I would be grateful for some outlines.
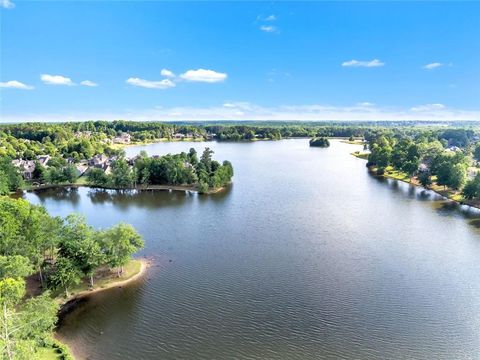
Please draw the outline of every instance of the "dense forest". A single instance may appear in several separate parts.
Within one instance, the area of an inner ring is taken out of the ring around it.
[[[75,214],[69,215],[65,219],[50,216],[43,207],[32,205],[25,200],[0,197],[0,305],[3,309],[0,313],[0,351],[3,359],[29,360],[38,358],[38,350],[56,346],[64,359],[68,359],[68,351],[52,338],[52,332],[56,324],[59,303],[55,298],[63,297],[68,298],[70,289],[86,278],[92,288],[98,269],[111,269],[120,277],[124,267],[130,260],[132,255],[143,246],[143,240],[132,226],[125,224],[120,224],[107,229],[97,230],[86,224],[85,218]],[[34,294],[31,289],[27,289],[27,278],[30,284],[36,278],[40,288],[40,294]]]

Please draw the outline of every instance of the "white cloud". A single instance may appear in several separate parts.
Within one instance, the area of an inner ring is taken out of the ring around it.
[[[74,85],[74,84],[70,78],[59,75],[55,75],[43,74],[41,75],[41,79],[45,84],[52,85],[63,85],[70,86]]]
[[[126,83],[127,83],[134,86],[147,88],[154,89],[166,89],[171,88],[176,86],[176,84],[175,83],[168,79],[164,79],[159,81],[152,81],[138,78],[134,78],[132,77],[128,79],[127,78]]]
[[[268,16],[263,20],[266,21],[276,21],[276,19],[277,19],[275,15],[272,15],[274,14]]]
[[[167,69],[162,69],[161,71],[161,75],[168,78],[172,78],[175,77],[175,74],[171,71]]]
[[[362,107],[368,107],[375,106],[375,104],[370,102],[360,102],[356,104],[357,106]]]
[[[445,65],[445,64],[437,62],[435,62],[433,63],[427,64],[423,66],[424,69],[429,70],[433,70],[433,69],[441,67]]]
[[[430,104],[418,105],[411,108],[410,110],[414,112],[426,112],[431,111],[442,110],[446,108],[447,107],[443,104],[437,103],[434,103]]]
[[[15,7],[15,5],[12,1],[8,0],[0,0],[0,7],[8,9],[11,9]]]
[[[97,87],[98,85],[98,84],[92,81],[88,80],[84,80],[83,82],[82,80],[80,84],[88,87]]]
[[[261,27],[260,25],[260,30],[269,33],[274,33],[278,32],[278,28],[276,26],[268,25],[262,25]]]
[[[23,83],[16,80],[12,80],[10,81],[4,82],[0,82],[0,88],[13,88],[17,89],[30,90],[34,89],[34,87]]]
[[[189,70],[184,73],[180,75],[180,78],[186,81],[195,82],[202,82],[211,83],[222,82],[227,79],[227,74],[205,69],[198,69],[196,70]]]
[[[320,104],[283,105],[267,107],[247,102],[232,102],[206,107],[156,107],[145,109],[127,109],[114,112],[78,113],[74,115],[70,112],[32,115],[27,113],[11,115],[3,114],[2,121],[7,122],[44,121],[79,121],[95,119],[111,120],[124,119],[138,121],[161,120],[165,121],[172,120],[190,120],[194,121],[217,120],[268,120],[273,121],[277,120],[320,121],[349,121],[353,120],[368,121],[405,121],[412,120],[435,121],[480,120],[480,110],[465,110],[448,107],[442,104],[429,104],[416,106],[412,108],[407,108],[372,106],[360,107],[356,104],[351,106],[339,106]]]
[[[342,65],[344,67],[380,67],[385,65],[385,63],[377,59],[374,59],[370,61],[359,61],[354,59],[352,60],[343,62]]]

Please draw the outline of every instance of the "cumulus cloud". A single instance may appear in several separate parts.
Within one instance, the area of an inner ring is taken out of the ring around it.
[[[262,25],[261,27],[260,25],[260,30],[269,33],[274,33],[278,32],[278,28],[276,26],[268,25]]]
[[[167,69],[162,69],[161,71],[161,75],[168,78],[172,78],[175,77],[175,74],[171,71]]]
[[[445,64],[437,62],[432,63],[428,64],[427,64],[422,67],[427,70],[431,70],[444,66]]]
[[[447,107],[443,104],[439,103],[434,103],[430,104],[418,105],[411,108],[410,110],[414,112],[424,112],[431,111],[442,110],[446,108]]]
[[[0,82],[0,88],[13,88],[17,89],[30,90],[34,89],[34,87],[23,83],[16,80],[12,80],[10,81],[4,82]]]
[[[193,82],[200,82],[213,83],[222,82],[227,79],[227,74],[205,69],[198,69],[196,70],[189,70],[184,73],[180,75],[180,78],[186,81]]]
[[[92,81],[88,80],[84,80],[83,82],[82,80],[80,84],[88,87],[97,87],[98,85],[98,84]]]
[[[0,7],[8,9],[11,9],[15,7],[15,5],[12,1],[8,0],[0,0]]]
[[[159,81],[155,81],[147,80],[139,78],[135,78],[131,77],[126,80],[126,84],[127,83],[134,86],[153,89],[166,89],[171,88],[176,86],[176,84],[172,81],[168,79],[164,79]]]
[[[55,75],[43,74],[41,75],[41,79],[45,84],[52,85],[63,85],[70,86],[74,85],[73,81],[70,78],[59,75]]]
[[[381,67],[385,65],[386,64],[378,59],[374,59],[369,61],[359,61],[354,59],[352,60],[343,62],[341,65],[344,67]]]

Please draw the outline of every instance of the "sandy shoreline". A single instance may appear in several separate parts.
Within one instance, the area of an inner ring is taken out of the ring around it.
[[[61,319],[76,308],[76,307],[83,302],[81,300],[89,297],[106,290],[131,284],[140,279],[146,274],[146,270],[151,266],[151,261],[147,259],[134,259],[140,262],[140,270],[128,279],[120,279],[117,281],[112,282],[102,287],[96,288],[89,290],[82,291],[62,301],[59,313],[59,323],[61,323]],[[77,360],[83,359],[83,358],[80,352],[73,350],[76,348],[56,333],[54,335],[55,339],[68,347],[71,354]]]
[[[146,270],[150,265],[149,261],[145,259],[133,259],[140,262],[140,270],[134,275],[129,278],[125,279],[119,278],[119,281],[115,281],[107,284],[106,286],[91,289],[82,291],[71,296],[62,303],[62,307],[67,304],[86,296],[92,295],[115,287],[120,287],[135,281],[141,278],[145,274]]]

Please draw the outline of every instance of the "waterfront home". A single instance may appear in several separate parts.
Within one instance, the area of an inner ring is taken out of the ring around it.
[[[78,131],[74,133],[74,137],[79,138],[83,138],[81,137],[87,138],[87,139],[91,137],[92,132],[91,131],[87,131],[81,132],[82,131]]]
[[[184,139],[185,137],[185,135],[181,133],[176,133],[172,136],[176,139]]]
[[[140,157],[141,156],[137,155],[136,156],[128,158],[126,158],[127,163],[131,166],[133,166],[135,163]]]
[[[129,144],[131,141],[131,135],[127,133],[122,133],[121,135],[114,138],[113,141],[114,143],[119,144]]]
[[[20,171],[24,179],[30,180],[33,176],[33,172],[35,171],[35,161],[31,160],[16,159],[12,161],[12,164],[17,167]]]
[[[37,158],[38,163],[43,166],[46,167],[48,162],[51,158],[51,156],[49,155],[38,155]]]
[[[78,176],[80,176],[84,175],[89,168],[88,163],[84,162],[81,162],[75,165],[75,166],[77,173]]]
[[[98,168],[103,168],[103,167],[107,162],[109,160],[107,156],[103,154],[97,154],[89,161],[89,165]]]

